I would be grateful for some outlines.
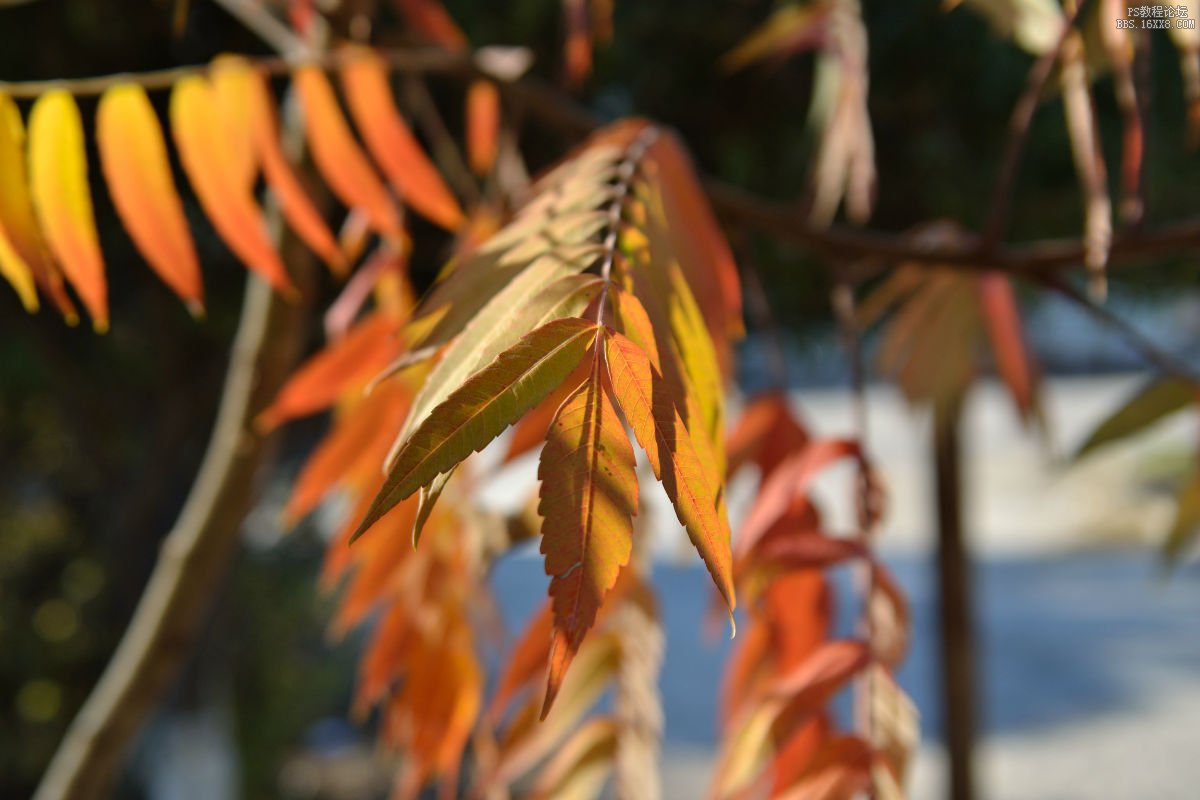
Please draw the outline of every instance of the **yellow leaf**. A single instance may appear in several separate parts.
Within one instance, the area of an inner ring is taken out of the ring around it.
[[[46,257],[29,198],[24,155],[25,133],[20,113],[16,105],[8,95],[0,92],[0,175],[5,176],[0,182],[0,270],[18,293],[26,310],[37,310],[38,302],[32,281],[44,282],[46,278],[52,276],[58,279],[58,298],[67,299],[61,288],[61,280],[55,268]]]
[[[88,181],[88,171],[82,125],[78,108],[71,94],[64,90],[54,90],[41,96],[33,107],[30,118],[29,147],[30,186],[34,208],[50,249],[93,319],[93,325],[99,333],[108,329],[107,289],[104,264],[95,227]]]

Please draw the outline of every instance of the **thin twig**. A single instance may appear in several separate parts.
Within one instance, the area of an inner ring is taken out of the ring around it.
[[[198,636],[215,597],[218,584],[237,545],[243,519],[252,506],[257,493],[257,479],[271,452],[270,439],[255,432],[252,420],[271,401],[297,359],[309,313],[308,305],[289,301],[252,273],[248,279],[239,327],[233,343],[217,416],[203,461],[174,527],[164,539],[158,559],[132,618],[102,676],[67,731],[37,789],[34,800],[83,800],[108,795],[134,737],[177,677]],[[285,230],[279,208],[273,203],[267,206],[268,222],[294,280],[303,289],[310,286],[316,272],[315,257]],[[294,136],[299,127],[293,118],[287,127]]]
[[[271,13],[261,0],[213,0],[261,40],[285,58],[305,58],[315,55],[314,49],[299,37],[277,17]]]
[[[211,69],[211,64],[197,64],[137,73],[117,73],[91,77],[17,82],[0,81],[0,91],[15,99],[34,99],[51,90],[65,90],[78,97],[97,96],[116,85],[133,83],[149,90],[169,89],[182,78],[205,74]],[[376,51],[394,72],[406,74],[481,74],[468,55],[430,47],[408,47]],[[312,64],[329,69],[337,68],[349,58],[356,57],[353,51],[339,50],[318,54],[310,53],[288,57],[268,56],[247,59],[259,70],[268,75],[279,76],[290,74],[299,64]]]
[[[415,75],[407,75],[403,83],[405,97],[418,123],[429,140],[434,158],[443,173],[455,188],[456,192],[471,205],[477,203],[480,197],[480,191],[474,176],[446,124],[434,100],[422,78]]]
[[[929,246],[913,241],[907,233],[850,229],[845,227],[816,228],[808,223],[806,207],[766,200],[710,176],[702,181],[715,210],[727,224],[739,226],[803,247],[818,255],[846,262],[873,260],[887,264],[909,262],[972,270],[995,270],[1029,276],[1080,267],[1084,263],[1085,247],[1079,238],[1054,238],[984,250],[975,242]],[[393,71],[405,74],[448,74],[468,80],[483,78],[495,81],[503,93],[522,105],[532,117],[573,135],[586,135],[604,123],[601,119],[554,88],[533,78],[507,82],[481,70],[468,55],[434,48],[403,48],[378,51]],[[1114,237],[1109,256],[1109,268],[1200,249],[1200,218],[1149,229],[1128,230]],[[180,78],[208,71],[207,64],[139,74],[121,74],[74,80],[0,83],[0,90],[15,98],[34,98],[52,89],[66,89],[79,96],[98,95],[115,84],[131,82],[153,89],[167,89]],[[280,57],[253,60],[257,67],[271,75],[287,75],[297,63]],[[307,60],[327,68],[336,68],[347,56],[337,52]]]
[[[1040,279],[1041,283],[1059,294],[1120,335],[1123,340],[1149,362],[1166,374],[1200,385],[1200,375],[1185,362],[1160,347],[1106,307],[1094,302],[1085,294],[1069,283],[1062,275],[1047,275]]]
[[[990,212],[981,235],[980,246],[985,251],[993,249],[999,244],[1006,230],[1016,178],[1029,134],[1033,117],[1043,90],[1069,38],[1080,13],[1089,0],[1082,0],[1075,9],[1064,21],[1063,27],[1055,46],[1040,56],[1028,73],[1025,87],[1013,109],[1009,125],[1009,138],[999,178],[995,187]]]
[[[174,528],[164,540],[158,561],[127,630],[101,678],[67,732],[40,784],[34,800],[72,800],[105,795],[134,736],[172,683],[202,625],[239,534],[242,519],[253,503],[256,480],[267,454],[267,440],[251,432],[251,420],[271,399],[296,357],[306,310],[285,299],[253,275],[248,281],[246,296],[217,418],[203,463]],[[296,271],[306,262],[303,249],[295,248],[288,262],[297,281],[307,283]]]

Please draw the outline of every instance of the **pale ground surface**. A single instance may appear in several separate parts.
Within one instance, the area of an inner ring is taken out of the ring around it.
[[[978,615],[982,631],[986,734],[978,761],[982,797],[994,800],[1050,800],[1084,798],[1183,800],[1200,796],[1200,578],[1189,569],[1164,586],[1144,551],[1054,559],[1052,555],[1141,544],[1149,547],[1168,526],[1172,507],[1167,495],[1138,488],[1167,462],[1177,463],[1195,446],[1197,425],[1184,413],[1128,446],[1117,446],[1067,471],[1054,458],[1071,452],[1095,423],[1141,383],[1137,376],[1053,380],[1047,393],[1052,449],[1021,431],[1007,398],[995,384],[977,390],[967,414],[967,490],[971,543],[981,560],[982,596]],[[894,390],[883,387],[869,391],[871,452],[889,481],[893,505],[879,547],[898,562],[898,573],[906,584],[904,564],[915,569],[932,543],[932,512],[927,463],[928,420],[916,423]],[[933,603],[926,593],[928,571],[912,587],[918,639],[903,678],[929,718],[936,681],[930,632]],[[681,800],[704,796],[712,749],[693,742],[675,743],[668,737],[664,796]],[[798,395],[813,428],[823,434],[852,434],[851,410],[843,392],[813,391]],[[926,736],[909,789],[916,800],[943,797],[943,750]],[[846,493],[846,473],[823,480],[821,490],[830,500]],[[850,519],[844,502],[831,519]]]

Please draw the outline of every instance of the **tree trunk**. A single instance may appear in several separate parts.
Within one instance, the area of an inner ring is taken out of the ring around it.
[[[943,729],[949,764],[948,799],[953,800],[973,800],[975,793],[974,775],[972,759],[976,734],[974,656],[970,571],[963,527],[961,452],[961,399],[944,404],[934,403],[933,435],[938,523],[938,568],[940,647]]]

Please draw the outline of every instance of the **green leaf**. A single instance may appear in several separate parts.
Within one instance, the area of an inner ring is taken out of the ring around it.
[[[470,378],[430,413],[428,417],[403,444],[395,458],[387,479],[352,538],[356,538],[399,502],[435,480],[439,474],[448,472],[473,452],[482,448],[564,381],[578,364],[595,339],[597,327],[594,323],[577,318],[566,318],[549,323],[531,332]]]
[[[1103,446],[1143,431],[1156,422],[1196,401],[1198,388],[1190,382],[1178,379],[1160,379],[1153,380],[1144,386],[1119,409],[1102,422],[1091,434],[1073,457],[1077,460]]]
[[[554,319],[580,314],[589,299],[584,290],[598,284],[595,277],[577,275],[594,261],[594,254],[547,254],[513,279],[480,310],[459,336],[449,346],[438,363],[431,371],[415,399],[408,419],[398,438],[397,448],[428,417],[429,413],[480,368],[489,363],[526,333]]]
[[[1195,539],[1200,527],[1200,473],[1193,473],[1181,487],[1176,497],[1177,507],[1174,523],[1163,546],[1163,557],[1168,567],[1174,566],[1187,548]]]

